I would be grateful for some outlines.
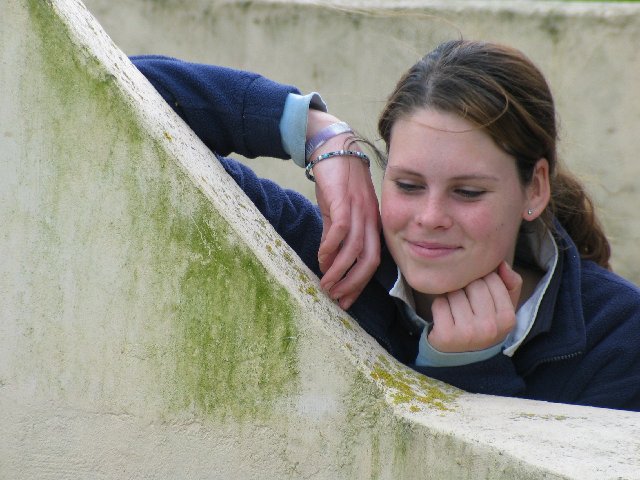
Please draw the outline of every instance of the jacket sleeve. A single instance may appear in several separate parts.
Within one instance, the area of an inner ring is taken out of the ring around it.
[[[513,397],[522,396],[526,386],[523,378],[519,376],[511,359],[505,355],[499,354],[486,360],[461,366],[447,367],[426,367],[414,365],[409,365],[414,369],[427,376],[447,383],[468,392]]]
[[[295,87],[280,84],[254,73],[218,66],[188,62],[164,56],[135,56],[130,59],[168,103],[189,125],[200,139],[214,152],[225,156],[234,152],[249,158],[264,156],[280,158],[290,158],[283,148],[279,126],[287,96],[291,93],[300,93]]]
[[[257,177],[251,169],[241,163],[231,159],[218,157],[221,163],[225,169],[284,240],[299,256],[302,260],[316,275],[321,276],[317,257],[322,231],[322,220],[318,207],[310,202],[307,198],[295,191],[283,188],[270,180]]]

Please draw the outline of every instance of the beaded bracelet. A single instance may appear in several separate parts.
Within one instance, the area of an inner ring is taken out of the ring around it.
[[[339,122],[330,125],[324,128],[305,143],[305,162],[308,163],[313,152],[333,137],[345,133],[353,133],[353,131],[346,122]]]
[[[312,173],[313,167],[318,163],[329,158],[340,156],[349,156],[356,157],[360,159],[369,167],[370,165],[370,161],[368,156],[362,152],[358,151],[350,150],[339,150],[326,153],[319,156],[311,162],[309,162],[305,169],[305,173],[307,178],[315,183],[315,179]]]

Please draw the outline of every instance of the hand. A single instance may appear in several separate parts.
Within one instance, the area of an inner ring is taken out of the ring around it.
[[[465,352],[487,349],[503,341],[516,324],[516,311],[522,285],[522,279],[504,260],[495,271],[478,280],[472,282],[464,288],[438,297],[432,303],[433,328],[427,337],[431,346],[441,352]]]
[[[334,157],[318,163],[312,171],[316,180],[316,197],[323,219],[323,229],[318,256],[320,269],[324,274],[321,280],[321,287],[344,309],[348,309],[355,301],[373,275],[380,261],[380,225],[378,203],[369,168],[360,159],[352,157]],[[338,120],[327,113],[310,110],[308,136]],[[343,134],[331,139],[313,153],[314,158],[326,152],[344,149],[350,138],[350,134]],[[355,144],[348,147],[354,150],[360,150]]]

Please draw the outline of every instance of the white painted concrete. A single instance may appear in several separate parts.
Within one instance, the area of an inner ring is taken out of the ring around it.
[[[0,479],[144,478],[297,479],[459,479],[567,479],[640,478],[640,414],[466,394],[413,373],[390,358],[343,313],[318,293],[316,282],[220,168],[211,154],[171,111],[77,0],[9,0],[4,6],[0,34],[0,87],[6,96],[0,115],[0,250],[4,253],[0,268]]]
[[[348,0],[268,1],[162,0],[87,0],[87,5],[126,54],[161,53],[203,62],[216,63],[258,71],[283,82],[295,84],[305,91],[319,90],[327,100],[331,111],[348,121],[367,137],[376,139],[376,120],[385,99],[402,72],[437,43],[458,36],[504,42],[524,50],[547,75],[557,100],[561,129],[561,152],[564,162],[583,177],[595,199],[613,246],[613,266],[618,273],[640,284],[640,217],[637,212],[640,139],[636,132],[640,124],[640,3],[565,2],[526,0],[515,1],[443,0]],[[313,188],[300,172],[293,172],[286,164],[279,169],[255,160],[249,162],[258,172],[313,197]]]

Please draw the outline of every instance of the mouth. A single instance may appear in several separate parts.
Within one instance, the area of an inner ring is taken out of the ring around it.
[[[450,256],[463,249],[461,246],[433,242],[411,241],[407,241],[410,251],[416,256],[428,259],[436,259]]]

